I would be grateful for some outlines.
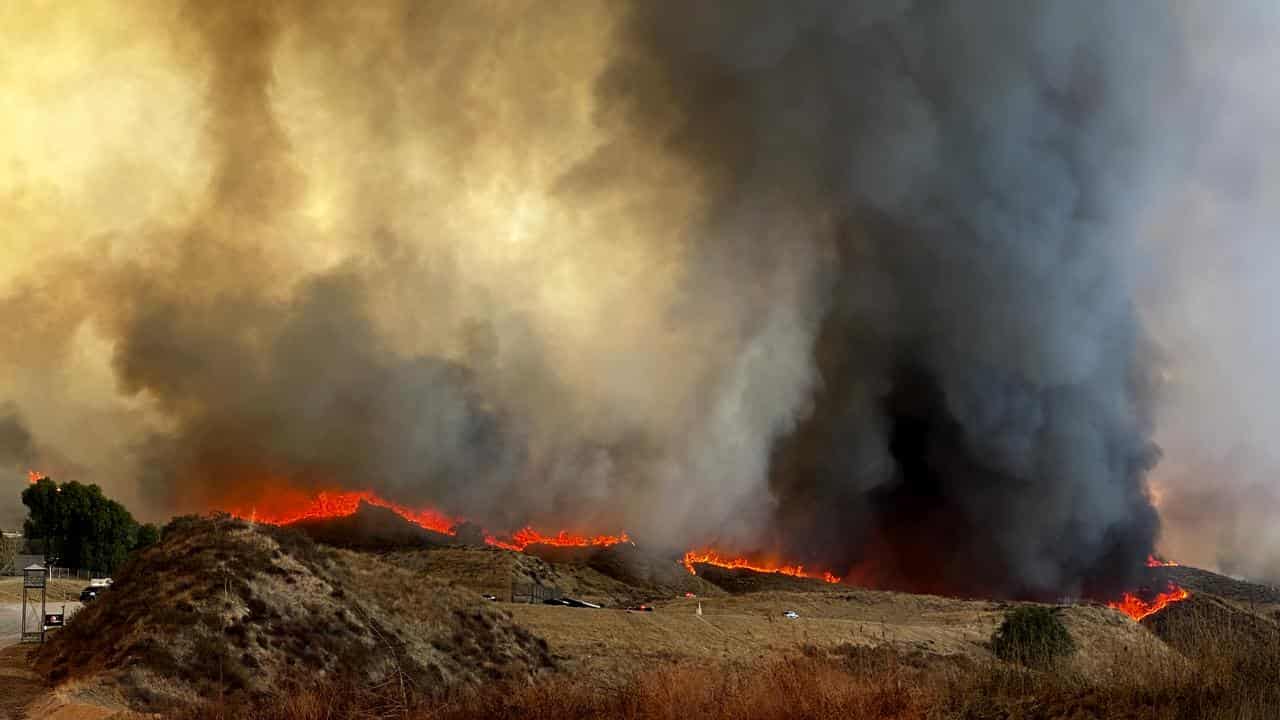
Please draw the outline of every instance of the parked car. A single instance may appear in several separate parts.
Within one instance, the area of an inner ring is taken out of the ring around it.
[[[792,610],[788,610],[783,613],[784,617],[791,619],[797,619],[799,616],[797,612]]]

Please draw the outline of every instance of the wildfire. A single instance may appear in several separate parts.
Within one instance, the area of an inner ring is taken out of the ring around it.
[[[354,514],[362,503],[391,510],[404,519],[426,529],[453,537],[461,520],[434,509],[415,509],[386,500],[373,491],[351,491],[319,492],[314,497],[292,496],[286,493],[272,497],[274,509],[233,510],[232,515],[272,525],[287,525],[306,520],[347,517]],[[626,532],[615,535],[583,535],[562,530],[553,534],[544,534],[527,526],[504,536],[485,534],[485,544],[513,551],[523,551],[530,546],[541,545],[560,547],[607,547],[632,541]],[[729,568],[742,568],[763,573],[776,573],[790,576],[817,579],[833,584],[841,582],[841,578],[829,572],[810,572],[803,566],[731,556],[712,549],[690,550],[683,557],[683,565],[692,574],[696,574],[695,564],[706,564]]]
[[[696,574],[694,566],[698,564],[707,564],[730,569],[741,568],[763,573],[776,573],[790,576],[819,579],[832,584],[839,583],[841,579],[830,572],[818,573],[806,571],[803,565],[790,565],[777,563],[755,562],[743,557],[732,557],[724,555],[713,549],[690,550],[682,557],[685,568],[692,574]]]
[[[1153,600],[1147,601],[1132,593],[1124,593],[1119,601],[1108,602],[1108,606],[1121,611],[1138,621],[1162,610],[1169,605],[1185,600],[1190,596],[1190,592],[1170,582],[1167,591],[1156,595]]]
[[[515,551],[522,551],[530,545],[547,545],[561,547],[603,547],[632,542],[625,531],[619,535],[608,535],[586,536],[569,533],[563,530],[554,535],[544,535],[528,527],[526,527],[513,533],[508,542],[490,535],[484,537],[487,544]]]
[[[248,516],[256,521],[276,525],[286,525],[305,520],[344,517],[355,514],[361,502],[391,510],[405,519],[426,529],[445,534],[452,534],[457,521],[431,509],[415,510],[383,499],[370,491],[346,491],[342,492],[320,492],[307,503],[287,510],[265,512],[254,510]],[[232,512],[237,516],[246,517],[243,512]]]
[[[32,470],[28,470],[27,473],[29,484],[36,485],[40,480],[48,478],[46,474]]]
[[[310,519],[338,518],[353,515],[362,503],[390,510],[406,520],[426,529],[454,537],[462,520],[432,508],[416,509],[391,502],[368,490],[356,491],[320,492],[311,498],[276,496],[276,510],[231,511],[233,515],[273,525],[286,525]],[[698,564],[821,580],[834,585],[843,579],[830,572],[810,571],[800,564],[790,564],[773,560],[731,555],[711,548],[686,551],[682,559],[683,566],[694,575]],[[485,544],[513,551],[523,551],[530,546],[539,545],[562,547],[607,547],[632,541],[625,532],[615,535],[581,535],[562,530],[553,534],[544,534],[526,526],[506,536],[485,534]],[[1109,602],[1108,606],[1121,611],[1138,621],[1160,611],[1169,605],[1187,599],[1191,593],[1170,582],[1166,591],[1147,601],[1135,593],[1124,593],[1120,600]],[[1147,560],[1147,567],[1171,567],[1179,564],[1150,555]],[[41,472],[29,471],[28,478],[32,484],[45,477]]]
[[[456,534],[456,528],[462,521],[434,509],[415,509],[386,500],[371,491],[344,491],[340,492],[320,492],[314,498],[286,510],[268,511],[232,511],[233,515],[273,525],[286,525],[305,520],[346,517],[355,513],[362,502],[390,510],[406,520],[428,530],[451,536]],[[561,531],[552,535],[544,535],[529,527],[524,527],[505,539],[487,534],[484,539],[487,544],[519,552],[532,545],[547,545],[563,547],[605,547],[632,541],[627,534],[588,536]]]

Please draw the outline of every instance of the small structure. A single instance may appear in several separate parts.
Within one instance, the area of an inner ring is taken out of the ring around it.
[[[43,565],[37,563],[25,567],[23,571],[23,584],[21,630],[21,642],[44,642],[46,612],[46,595],[48,571]],[[38,615],[34,597],[39,595]]]

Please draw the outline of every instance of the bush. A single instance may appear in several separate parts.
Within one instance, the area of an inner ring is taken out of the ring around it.
[[[1009,611],[1001,625],[993,634],[991,642],[993,652],[1000,659],[1035,668],[1043,668],[1053,664],[1055,660],[1072,654],[1075,650],[1075,644],[1065,626],[1052,608],[1041,606],[1022,606]]]

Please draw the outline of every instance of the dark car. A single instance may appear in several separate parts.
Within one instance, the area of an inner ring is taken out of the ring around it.
[[[96,599],[100,593],[106,589],[105,587],[97,586],[90,586],[83,589],[80,594],[80,601],[83,603],[87,603]]]

